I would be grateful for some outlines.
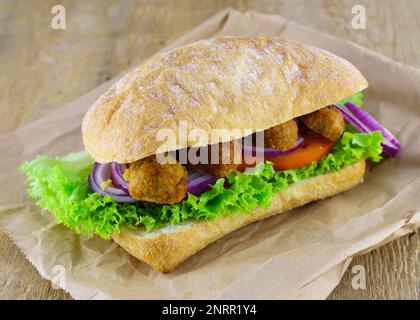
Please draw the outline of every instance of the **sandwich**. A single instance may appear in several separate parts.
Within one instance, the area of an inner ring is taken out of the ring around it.
[[[367,160],[378,163],[385,155],[395,156],[400,148],[398,140],[363,108],[363,92],[369,85],[361,73],[348,61],[326,51],[277,37],[261,36],[249,37],[221,37],[200,41],[155,55],[122,77],[89,108],[82,122],[82,133],[85,150],[62,157],[39,156],[19,169],[27,175],[28,195],[37,200],[37,204],[51,212],[57,221],[74,230],[76,234],[112,239],[131,254],[160,272],[170,272],[191,256],[225,235],[256,221],[347,190],[362,182]]]

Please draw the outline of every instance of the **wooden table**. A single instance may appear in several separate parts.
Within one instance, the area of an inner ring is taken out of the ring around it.
[[[93,0],[89,1],[1,0],[0,8],[0,134],[4,134],[39,118],[109,79],[137,61],[154,53],[223,8],[230,7],[244,11],[251,10],[278,14],[314,28],[349,39],[399,61],[420,67],[420,1],[415,0],[397,1],[390,0],[364,1],[318,0],[305,1],[246,0],[240,1],[176,0],[134,1]],[[374,251],[355,258],[338,286],[331,295],[331,299],[418,299],[420,295],[420,280],[419,232],[395,241]],[[25,299],[71,299],[65,291],[53,289],[49,282],[43,279],[5,235],[0,235],[0,298]],[[350,26],[352,6],[358,3],[365,5],[367,14],[367,29],[355,31]],[[66,7],[67,30],[53,30],[50,23],[52,18],[51,9],[56,2]],[[351,287],[353,265],[363,265],[366,269],[367,290],[356,290]]]

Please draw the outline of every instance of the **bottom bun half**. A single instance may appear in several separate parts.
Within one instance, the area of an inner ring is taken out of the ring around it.
[[[234,214],[230,216],[223,216],[211,221],[197,222],[190,222],[180,225],[171,225],[149,233],[139,229],[134,231],[123,230],[118,234],[113,234],[113,240],[138,259],[148,264],[158,271],[164,273],[170,272],[187,259],[213,242],[227,234],[251,223],[300,206],[313,201],[329,197],[349,189],[362,182],[365,170],[365,160],[360,161],[337,172],[314,177],[289,186],[286,190],[276,193],[273,197],[272,204],[269,208],[257,209],[251,214]]]

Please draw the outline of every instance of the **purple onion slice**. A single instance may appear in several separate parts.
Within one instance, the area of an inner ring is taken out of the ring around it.
[[[114,184],[120,189],[124,191],[128,194],[129,194],[129,190],[128,181],[125,180],[123,175],[124,175],[125,170],[127,169],[127,165],[125,164],[120,164],[112,161],[111,166],[111,177]]]
[[[384,127],[366,111],[352,103],[348,102],[344,106],[336,105],[336,108],[342,113],[345,120],[352,125],[359,131],[364,133],[368,133],[379,130],[382,134],[385,140],[382,144],[384,152],[393,157],[397,154],[401,147],[401,146],[397,139]]]
[[[214,184],[217,180],[216,178],[211,175],[207,174],[203,174],[195,172],[191,172],[188,177],[187,180],[187,193],[190,193],[197,196],[210,189],[210,186]]]
[[[123,190],[109,184],[104,191],[101,187],[106,181],[111,179],[111,163],[103,164],[95,163],[91,172],[90,172],[88,180],[91,190],[103,196],[107,196],[108,195],[112,197],[116,202],[125,203],[133,203],[138,201],[130,196],[130,195]]]
[[[297,140],[296,144],[291,148],[287,150],[282,150],[271,148],[267,148],[258,146],[254,146],[249,144],[243,143],[243,146],[242,146],[245,157],[246,155],[257,156],[262,156],[265,158],[275,157],[278,156],[288,154],[294,151],[301,146],[304,141],[305,140],[301,137],[300,136]]]
[[[377,130],[381,131],[384,138],[396,146],[400,148],[401,146],[399,142],[393,135],[365,110],[350,102],[346,102],[345,105],[352,113],[354,115],[372,131],[376,131]]]

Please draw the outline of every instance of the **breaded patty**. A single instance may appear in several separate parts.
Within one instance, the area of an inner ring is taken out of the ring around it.
[[[172,204],[180,202],[185,196],[187,188],[187,180],[188,174],[186,168],[178,162],[174,164],[162,164],[158,162],[155,155],[153,155],[130,164],[128,176],[129,186],[129,192],[132,197],[139,200],[163,204]]]
[[[276,126],[268,129],[264,131],[264,144],[266,148],[273,148],[281,150],[287,150],[291,148],[296,144],[298,137],[298,128],[297,123],[293,120],[291,120]]]
[[[335,141],[339,139],[343,133],[345,129],[345,123],[342,113],[333,106],[329,106],[309,114],[303,116],[299,118],[306,126],[313,130],[332,141]]]
[[[197,164],[193,164],[189,163],[188,166],[191,169],[198,172],[205,173],[212,175],[217,178],[229,176],[228,175],[232,172],[238,167],[241,161],[241,149],[239,144],[234,141],[222,143],[218,143],[218,148],[214,148],[215,145],[208,145],[208,155],[207,159],[206,164],[201,163]],[[211,155],[212,151],[216,153],[216,157],[212,159]],[[218,163],[214,163],[216,159]]]

